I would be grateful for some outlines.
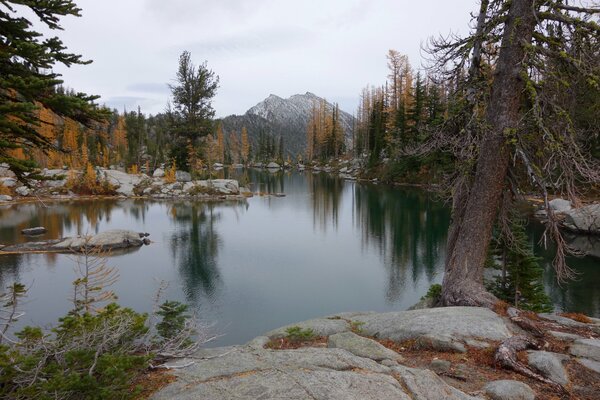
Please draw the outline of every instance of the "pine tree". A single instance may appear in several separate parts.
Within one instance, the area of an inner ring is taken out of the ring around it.
[[[86,64],[90,62],[82,60],[80,55],[69,53],[59,37],[46,37],[35,30],[27,15],[35,15],[48,30],[53,31],[62,29],[60,25],[61,16],[80,16],[80,10],[72,0],[42,1],[26,1],[7,0],[0,2],[0,105],[0,162],[6,163],[19,179],[25,179],[25,173],[30,172],[36,167],[34,163],[15,156],[22,153],[23,149],[39,149],[46,152],[57,147],[56,143],[38,130],[42,124],[38,111],[40,107],[46,107],[60,115],[74,118],[83,123],[90,123],[92,119],[104,119],[108,114],[103,110],[98,110],[92,102],[99,97],[86,95],[82,93],[66,93],[61,87],[60,75],[51,70],[58,63],[68,66],[76,64]]]
[[[539,259],[533,254],[533,248],[527,235],[525,222],[513,213],[510,220],[510,232],[503,235],[496,233],[490,252],[500,260],[500,265],[493,267],[502,269],[502,274],[494,279],[488,289],[500,299],[517,307],[537,312],[551,312],[553,308],[550,298],[544,291],[542,278],[543,270],[539,263]],[[507,235],[512,236],[507,239]]]

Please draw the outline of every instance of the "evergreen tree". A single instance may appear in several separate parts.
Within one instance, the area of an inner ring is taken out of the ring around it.
[[[212,122],[215,113],[211,103],[212,98],[216,95],[219,79],[212,70],[208,70],[206,61],[197,67],[191,62],[191,52],[184,51],[179,58],[179,66],[176,78],[176,84],[170,86],[173,98],[174,112],[176,124],[174,131],[175,142],[171,148],[171,155],[179,167],[185,170],[189,169],[186,146],[189,140],[194,145],[198,145],[198,139],[205,137],[213,131]]]
[[[551,312],[553,308],[550,298],[545,292],[542,280],[543,270],[539,263],[539,259],[533,254],[533,247],[530,242],[525,229],[525,221],[512,214],[510,222],[510,234],[497,234],[493,241],[490,253],[500,260],[500,266],[492,263],[494,268],[502,268],[502,273],[487,288],[500,299],[519,308],[539,312]]]
[[[37,111],[43,106],[61,115],[72,118],[80,123],[89,124],[94,119],[105,119],[108,115],[107,110],[98,110],[93,102],[98,96],[90,96],[83,93],[69,93],[62,90],[60,76],[51,69],[58,63],[68,66],[76,64],[89,64],[78,55],[69,53],[61,40],[57,37],[47,37],[33,29],[33,25],[28,16],[20,15],[24,9],[36,16],[49,31],[61,30],[60,21],[63,16],[80,16],[80,10],[72,0],[39,1],[26,1],[4,0],[0,5],[0,162],[6,163],[19,179],[23,179],[26,172],[31,172],[35,167],[34,163],[16,156],[15,151],[34,149],[41,149],[45,153],[58,146],[54,141],[40,132],[40,127],[43,123]]]

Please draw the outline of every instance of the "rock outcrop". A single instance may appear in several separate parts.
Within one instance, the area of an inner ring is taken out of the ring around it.
[[[367,400],[372,399],[447,400],[532,400],[543,397],[539,385],[529,385],[526,380],[489,379],[495,368],[489,367],[483,375],[473,375],[472,369],[477,368],[477,361],[468,365],[461,362],[472,355],[451,356],[441,359],[425,355],[422,363],[416,368],[409,355],[401,355],[403,347],[384,347],[386,340],[395,343],[414,343],[425,337],[443,340],[447,338],[468,347],[480,350],[482,343],[499,341],[523,333],[507,319],[487,309],[464,307],[445,308],[383,313],[362,312],[337,314],[296,323],[273,330],[252,340],[244,345],[201,350],[188,359],[182,359],[167,364],[177,379],[153,395],[154,400],[203,398],[248,400],[257,399]],[[572,335],[571,354],[581,358],[574,359],[570,355],[539,351],[528,352],[529,365],[546,377],[567,387],[571,387],[570,371],[564,365],[578,361],[582,368],[588,368],[590,374],[599,373],[600,363],[596,361],[596,351],[600,345],[597,339],[583,339],[576,335]],[[317,339],[316,344],[292,350],[272,346],[283,342],[291,327],[312,333]],[[581,322],[568,325],[559,323],[564,317],[544,313],[543,318],[556,320],[556,324],[579,330]],[[595,387],[578,388],[591,394],[593,399]],[[452,349],[440,348],[437,354],[448,354]],[[591,325],[600,327],[600,321],[592,321]],[[464,383],[474,377],[470,384]],[[325,346],[322,337],[327,337]]]
[[[109,250],[135,248],[150,243],[145,234],[126,230],[115,229],[106,231],[92,236],[78,236],[59,239],[35,242],[27,242],[3,247],[0,251],[6,253],[17,253],[21,254],[28,253],[53,252],[58,253],[80,252],[88,248],[105,251]]]

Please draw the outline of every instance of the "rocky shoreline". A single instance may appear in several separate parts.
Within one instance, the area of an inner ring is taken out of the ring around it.
[[[544,314],[537,316],[548,327],[551,340],[538,350],[523,352],[520,356],[531,369],[564,388],[565,392],[557,391],[556,387],[495,366],[490,359],[498,343],[523,332],[510,320],[487,309],[470,307],[450,307],[386,313],[342,313],[302,322],[273,330],[243,345],[202,350],[187,359],[173,361],[166,366],[177,379],[150,397],[155,400],[204,398],[209,399],[291,399],[366,400],[370,399],[469,400],[479,399],[508,400],[561,399],[565,398],[596,399],[600,397],[600,320],[592,319],[584,323],[556,315]],[[292,332],[310,332],[310,336],[296,348],[285,347]]]
[[[238,180],[228,179],[194,180],[188,172],[177,171],[173,182],[167,180],[164,175],[164,171],[157,169],[151,177],[144,174],[131,174],[115,169],[98,168],[94,169],[98,178],[109,183],[115,188],[113,195],[96,197],[139,198],[162,199],[228,200],[243,199],[254,195],[247,187],[240,187]],[[80,195],[73,192],[68,188],[68,175],[71,173],[80,175],[82,172],[59,169],[45,169],[41,171],[42,180],[33,180],[26,186],[17,181],[13,174],[5,168],[0,166],[0,185],[6,191],[11,191],[10,195],[6,194],[0,195],[0,204],[18,201],[26,201],[30,199],[53,200],[62,200],[92,197],[88,195]]]

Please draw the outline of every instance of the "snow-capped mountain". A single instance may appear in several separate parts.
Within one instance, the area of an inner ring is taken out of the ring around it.
[[[306,129],[314,106],[319,104],[323,99],[312,93],[308,92],[304,94],[297,94],[285,99],[273,94],[251,108],[242,116],[233,115],[222,119],[223,127],[226,133],[235,130],[239,133],[244,125],[247,129],[252,142],[256,140],[260,132],[268,133],[276,137],[283,136],[286,152],[292,155],[306,152]],[[354,120],[352,115],[340,110],[340,122],[348,142],[351,138]],[[332,104],[326,103],[329,110],[334,109]]]

